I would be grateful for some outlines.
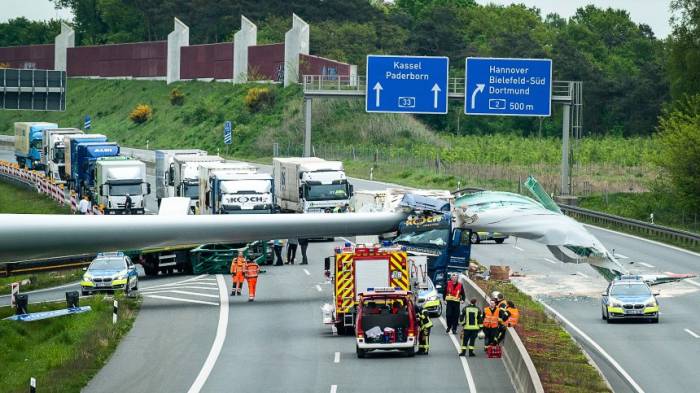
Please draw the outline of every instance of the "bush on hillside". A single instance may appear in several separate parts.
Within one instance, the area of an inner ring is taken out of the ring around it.
[[[137,124],[141,124],[145,122],[151,118],[153,113],[152,109],[149,105],[145,104],[138,104],[130,114],[129,117],[130,120]]]
[[[266,87],[254,87],[249,89],[246,95],[245,99],[245,103],[249,110],[253,113],[255,113],[270,107],[274,105],[275,99],[274,92],[270,88]]]
[[[177,88],[175,88],[171,90],[169,97],[171,105],[178,106],[179,106],[183,105],[185,97],[184,93],[183,93]]]
[[[10,64],[9,63],[1,62],[0,63],[0,69],[3,69],[10,68]]]

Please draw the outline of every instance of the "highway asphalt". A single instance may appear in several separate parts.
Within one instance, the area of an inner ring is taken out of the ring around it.
[[[588,265],[564,264],[558,261],[540,244],[522,239],[509,238],[504,245],[486,243],[473,246],[472,257],[484,264],[508,265],[526,277],[512,279],[518,287],[548,304],[592,340],[594,345],[568,325],[567,329],[581,342],[608,379],[616,392],[681,392],[698,391],[700,377],[696,366],[700,358],[700,315],[696,312],[700,301],[700,286],[696,280],[660,285],[654,288],[660,291],[661,316],[659,325],[642,322],[623,322],[608,324],[601,319],[600,294],[608,283]],[[637,273],[700,273],[700,255],[601,229],[590,227],[591,232],[599,238],[609,250],[615,249],[615,254],[630,271]],[[595,346],[602,347],[609,357],[603,356]],[[612,367],[615,362],[620,368]],[[629,379],[622,376],[626,373]]]

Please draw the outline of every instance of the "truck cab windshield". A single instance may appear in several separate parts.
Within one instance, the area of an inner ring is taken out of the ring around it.
[[[109,184],[109,195],[116,196],[123,196],[127,194],[132,195],[142,195],[142,186],[141,181],[137,183],[133,183],[121,184],[123,183],[115,184]]]
[[[343,200],[348,198],[348,184],[329,184],[327,185],[315,184],[306,186],[306,200],[309,201],[334,200]]]
[[[394,240],[399,243],[413,245],[432,245],[442,247],[448,244],[450,234],[448,229],[435,229],[421,232],[414,232],[402,233]]]
[[[198,199],[199,197],[199,185],[194,183],[192,184],[185,183],[183,187],[183,197],[187,197],[191,199]]]
[[[65,148],[61,147],[62,148],[54,147],[53,161],[57,163],[66,161],[65,160]]]
[[[42,145],[42,140],[40,139],[33,139],[30,144],[31,148],[37,149],[41,149]]]

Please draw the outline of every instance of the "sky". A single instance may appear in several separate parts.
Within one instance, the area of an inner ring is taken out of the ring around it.
[[[490,3],[501,4],[521,3],[539,8],[543,16],[553,12],[567,18],[573,15],[577,8],[590,4],[603,8],[611,7],[625,9],[630,13],[632,20],[638,23],[644,23],[650,26],[657,37],[664,38],[669,34],[671,29],[669,23],[670,13],[669,6],[670,0],[519,0],[515,1],[501,0],[475,0],[482,5]],[[0,23],[16,17],[23,16],[32,20],[42,20],[54,18],[71,19],[71,13],[65,10],[55,10],[52,2],[48,0],[0,0]]]

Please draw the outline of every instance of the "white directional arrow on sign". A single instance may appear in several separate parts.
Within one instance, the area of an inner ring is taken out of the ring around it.
[[[433,107],[436,108],[438,107],[438,94],[441,90],[437,83],[435,83],[431,90],[432,91],[434,92],[434,102]]]
[[[471,109],[475,109],[475,101],[477,93],[483,92],[485,87],[485,84],[476,84],[477,88],[473,91],[471,98]]]
[[[380,94],[381,90],[383,90],[382,86],[378,81],[373,88],[376,94],[375,97],[375,106],[378,107],[380,106]]]

